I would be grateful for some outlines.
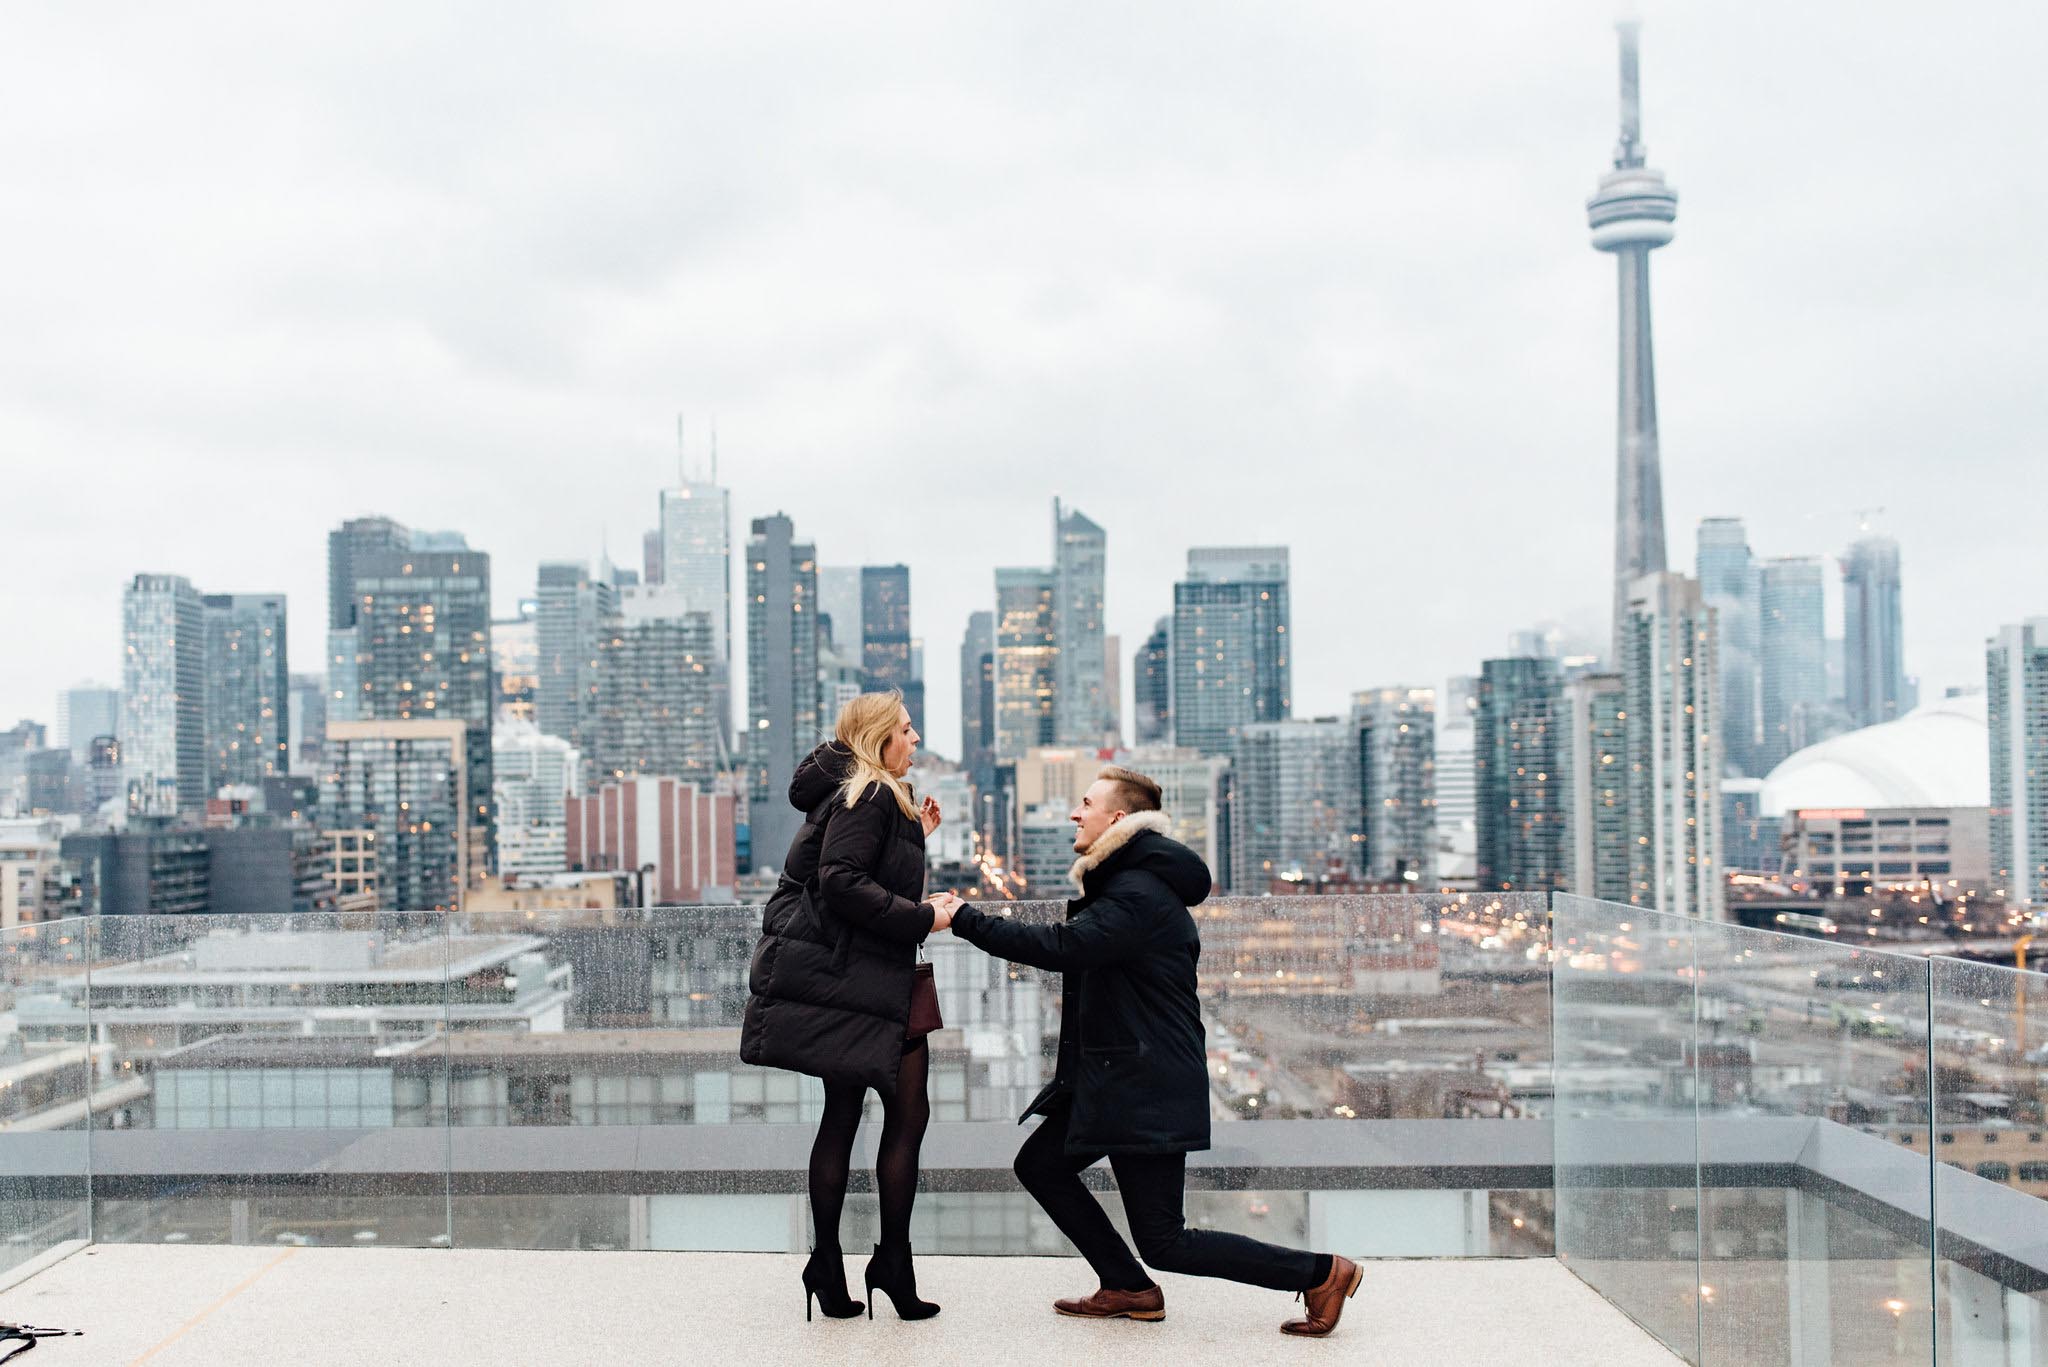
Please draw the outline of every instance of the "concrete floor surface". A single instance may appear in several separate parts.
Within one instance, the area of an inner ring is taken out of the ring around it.
[[[1078,1259],[934,1258],[920,1260],[920,1292],[946,1307],[935,1320],[901,1323],[883,1301],[873,1321],[803,1320],[798,1257],[775,1255],[92,1245],[0,1295],[0,1319],[86,1331],[83,1337],[44,1341],[22,1367],[500,1367],[520,1365],[872,1363],[919,1367],[941,1364],[1160,1362],[1186,1367],[1334,1361],[1424,1367],[1547,1364],[1665,1367],[1678,1360],[1553,1260],[1375,1260],[1332,1339],[1290,1339],[1276,1330],[1297,1304],[1282,1293],[1193,1278],[1163,1276],[1169,1317],[1162,1323],[1090,1322],[1054,1316],[1049,1302],[1093,1287]]]

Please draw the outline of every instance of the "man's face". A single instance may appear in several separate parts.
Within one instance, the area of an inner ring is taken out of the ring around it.
[[[1120,803],[1120,787],[1110,780],[1098,779],[1090,787],[1070,814],[1070,820],[1076,824],[1075,853],[1085,853],[1108,828],[1126,815]]]

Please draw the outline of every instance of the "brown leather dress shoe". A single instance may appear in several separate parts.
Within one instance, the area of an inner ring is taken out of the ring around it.
[[[1127,1291],[1102,1288],[1084,1298],[1059,1299],[1053,1305],[1059,1315],[1088,1318],[1113,1318],[1120,1317],[1149,1322],[1162,1321],[1165,1317],[1163,1290],[1155,1286],[1142,1291]]]
[[[1331,1273],[1319,1286],[1300,1293],[1306,1308],[1306,1318],[1283,1322],[1282,1332],[1292,1335],[1318,1337],[1327,1336],[1336,1329],[1346,1299],[1354,1295],[1362,1282],[1362,1267],[1343,1256],[1333,1256]]]

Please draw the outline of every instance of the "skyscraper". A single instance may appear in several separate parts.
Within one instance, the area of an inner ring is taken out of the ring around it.
[[[1857,540],[1843,556],[1844,619],[1847,710],[1854,725],[1863,727],[1897,719],[1911,708],[1903,658],[1899,544],[1890,536],[1870,535]]]
[[[494,710],[490,645],[490,561],[481,550],[393,550],[364,557],[355,565],[357,666],[361,688],[358,719],[367,722],[435,721],[461,724],[465,807],[460,831],[451,832],[443,822],[418,832],[423,843],[473,832],[478,852],[460,855],[420,854],[421,868],[461,865],[464,876],[473,880],[488,871],[488,852],[494,847],[491,738]],[[405,738],[396,734],[360,737],[367,742]],[[424,882],[415,896],[430,895]],[[387,825],[401,818],[387,813]]]
[[[1349,720],[1327,719],[1247,723],[1236,730],[1231,768],[1234,809],[1231,820],[1232,890],[1242,896],[1266,893],[1272,880],[1284,877],[1317,878],[1331,873],[1356,874],[1359,870],[1357,837],[1361,788],[1359,731]]]
[[[1628,710],[1624,677],[1619,674],[1586,674],[1564,684],[1562,736],[1557,748],[1563,779],[1568,836],[1565,887],[1574,894],[1614,901],[1629,901],[1632,859],[1628,799]]]
[[[490,812],[495,804],[487,786],[480,794],[470,763],[479,739],[488,757],[491,733],[452,715],[444,717],[423,709],[409,718],[330,723],[319,810],[319,826],[343,861],[341,886],[374,895],[376,911],[460,910],[465,890],[474,885],[488,864],[493,836],[473,814]]]
[[[1054,500],[1056,596],[1054,610],[1054,632],[1058,648],[1055,661],[1054,728],[1056,743],[1089,746],[1100,745],[1113,738],[1115,705],[1108,686],[1105,631],[1106,534],[1099,524]]]
[[[978,792],[985,789],[991,781],[995,750],[995,633],[993,612],[980,611],[970,614],[960,650],[961,766]],[[975,813],[971,819],[977,830],[981,823],[981,813]]]
[[[1760,756],[1762,737],[1760,650],[1761,582],[1759,566],[1740,518],[1717,517],[1704,519],[1699,526],[1696,571],[1705,603],[1715,611],[1720,631],[1721,734],[1726,762],[1736,773],[1761,777]]]
[[[178,575],[137,574],[124,591],[123,719],[119,738],[134,807],[141,812],[159,814],[202,810],[207,794],[206,705],[206,616],[202,597],[188,580]]]
[[[1663,515],[1650,304],[1649,252],[1672,241],[1678,198],[1659,171],[1647,167],[1642,143],[1638,61],[1638,23],[1620,23],[1621,121],[1613,165],[1586,206],[1594,249],[1616,255],[1618,268],[1619,358],[1616,529],[1612,619],[1617,659],[1632,586],[1639,577],[1667,569]]]
[[[1175,744],[1211,754],[1231,755],[1236,731],[1247,724],[1284,720],[1291,714],[1290,623],[1288,553],[1284,547],[1190,549],[1186,579],[1175,586],[1171,639],[1172,661],[1171,692]]]
[[[534,705],[536,722],[541,733],[561,738],[587,757],[594,752],[598,700],[598,654],[610,622],[618,614],[618,592],[612,585],[592,576],[584,562],[542,562],[538,568],[536,623],[537,661]]]
[[[1765,774],[1795,751],[1827,737],[1829,711],[1826,669],[1824,568],[1819,557],[1769,558],[1761,566],[1759,600],[1760,710],[1763,734],[1757,765]]]
[[[586,771],[596,776],[592,785],[638,775],[677,777],[709,790],[720,767],[720,743],[712,684],[717,671],[711,618],[693,611],[677,617],[651,616],[635,620],[612,617],[598,642],[594,703],[590,711],[589,740],[593,748]]]
[[[859,621],[860,663],[867,691],[901,690],[914,725],[922,734],[924,721],[922,689],[912,664],[910,573],[906,565],[868,566],[861,569],[861,613]]]
[[[842,655],[859,664],[863,648],[862,593],[863,567],[820,565],[818,569],[819,611],[829,622],[832,639]]]
[[[1474,880],[1480,892],[1564,890],[1566,869],[1565,789],[1559,754],[1562,743],[1562,681],[1556,661],[1515,656],[1483,662],[1474,727],[1474,777],[1477,836]]]
[[[1435,719],[1434,768],[1438,845],[1435,878],[1441,886],[1470,887],[1474,876],[1477,840],[1475,753],[1475,721],[1480,680],[1472,676],[1452,676],[1441,691]]]
[[[59,694],[56,744],[69,750],[75,762],[83,766],[89,762],[95,739],[102,737],[119,737],[122,705],[120,688],[114,686],[83,681]]]
[[[328,578],[329,622],[327,644],[328,720],[351,720],[363,715],[358,667],[356,578],[357,567],[369,557],[408,550],[412,544],[411,530],[391,519],[380,516],[350,519],[328,534]]]
[[[1721,764],[1715,712],[1717,633],[1714,617],[1697,582],[1679,573],[1643,576],[1632,591],[1622,659],[1626,707],[1630,901],[1671,914],[1724,920],[1727,894],[1719,840]]]
[[[1358,865],[1367,880],[1434,886],[1436,841],[1435,750],[1435,691],[1429,688],[1393,687],[1360,692],[1353,697],[1352,720],[1357,730],[1361,787]]]
[[[327,722],[328,694],[323,674],[291,674],[290,679],[291,705],[288,734],[291,771],[303,777],[312,777],[318,775]]]
[[[721,735],[730,743],[732,732],[731,676],[732,644],[731,508],[729,490],[717,484],[715,454],[710,477],[703,480],[687,479],[661,494],[662,583],[665,590],[681,594],[688,611],[704,612],[710,618],[719,668],[714,687]]]
[[[751,766],[749,839],[755,868],[779,868],[802,817],[787,802],[787,789],[796,766],[820,740],[816,555],[814,545],[795,541],[792,520],[780,513],[753,521],[747,550],[749,730],[747,751]]]
[[[1163,743],[1172,735],[1171,695],[1170,618],[1160,618],[1153,631],[1140,646],[1133,659],[1133,691],[1134,695],[1133,742],[1139,746]]]
[[[2004,877],[2008,904],[2032,907],[2048,906],[2048,617],[2039,617],[2003,627],[1987,645],[1986,660],[1990,776],[1991,848],[1994,876]]]
[[[288,668],[286,599],[280,594],[227,594],[203,596],[206,625],[206,734],[209,792],[230,784],[256,784],[291,772],[290,736],[291,681]]]
[[[1040,568],[999,568],[995,571],[996,591],[995,636],[995,739],[998,756],[1013,760],[1033,748],[1054,743],[1057,646],[1055,606],[1058,590],[1055,572]]]

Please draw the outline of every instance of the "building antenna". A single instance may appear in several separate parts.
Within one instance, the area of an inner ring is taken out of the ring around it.
[[[714,415],[711,425],[710,468],[710,483],[715,487],[718,483],[718,451],[716,419]]]
[[[678,475],[679,484],[687,482],[686,459],[685,415],[679,411],[676,420]]]

